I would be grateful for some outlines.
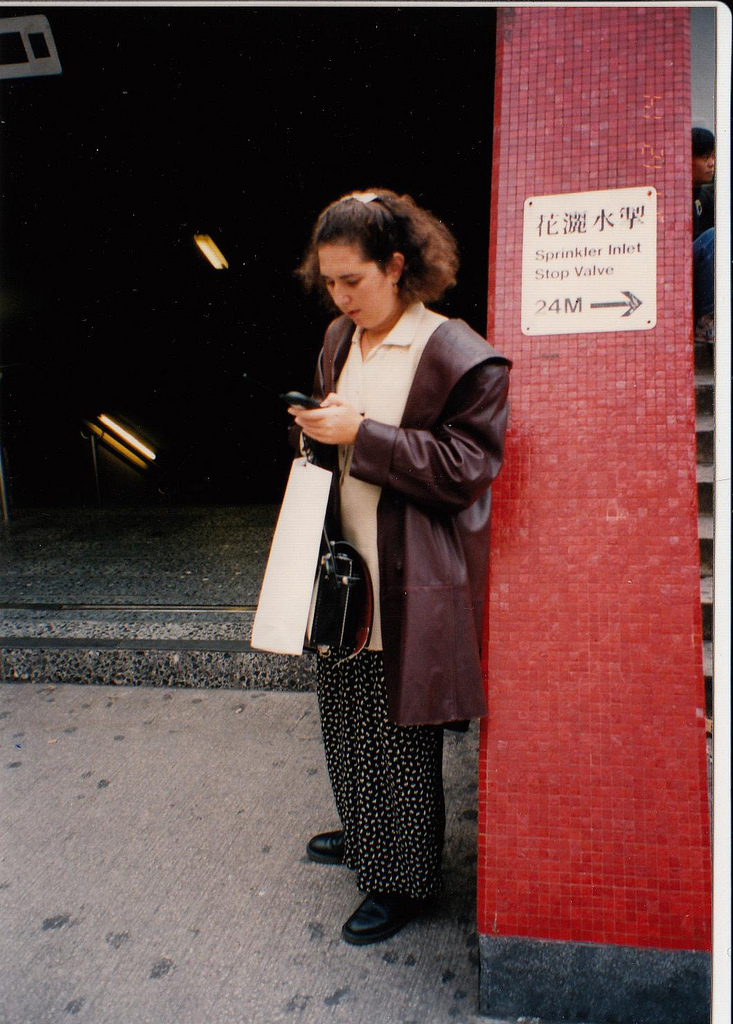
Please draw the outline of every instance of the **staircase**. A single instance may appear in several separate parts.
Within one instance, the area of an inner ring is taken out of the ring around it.
[[[19,511],[0,538],[0,682],[60,682],[102,684],[309,690],[315,685],[313,659],[285,657],[252,650],[249,641],[259,587],[278,510],[273,506],[209,508],[67,509]]]
[[[695,378],[697,457],[698,531],[700,551],[700,583],[703,630],[703,655],[707,720],[712,722],[712,631],[713,609],[713,549],[714,495],[714,346],[706,343],[695,343]]]

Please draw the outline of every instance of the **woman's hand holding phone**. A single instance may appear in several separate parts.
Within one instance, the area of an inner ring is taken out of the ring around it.
[[[317,408],[304,408],[296,402],[288,407],[288,411],[306,435],[316,441],[326,444],[353,444],[364,416],[338,394],[331,392]]]

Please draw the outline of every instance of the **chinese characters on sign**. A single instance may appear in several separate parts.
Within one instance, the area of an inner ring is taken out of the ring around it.
[[[656,325],[656,259],[657,193],[652,186],[637,188],[530,197],[524,205],[522,296],[522,330],[525,335],[569,334],[650,329]]]

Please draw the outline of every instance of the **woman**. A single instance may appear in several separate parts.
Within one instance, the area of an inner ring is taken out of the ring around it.
[[[489,485],[500,469],[506,423],[509,364],[463,321],[451,320],[426,308],[454,284],[458,264],[455,240],[443,224],[408,197],[377,189],[343,197],[321,213],[299,272],[308,288],[323,288],[341,315],[329,325],[318,363],[313,394],[322,404],[315,410],[288,409],[322,465],[334,470],[338,485],[331,508],[331,531],[352,543],[367,561],[375,590],[375,618],[369,648],[347,661],[318,655],[317,688],[327,763],[342,829],[314,836],[306,849],[311,860],[345,864],[356,871],[358,886],[367,897],[342,927],[345,941],[362,945],[389,937],[415,916],[441,888],[440,866],[445,818],[442,779],[442,726],[486,714],[479,649],[488,561]]]

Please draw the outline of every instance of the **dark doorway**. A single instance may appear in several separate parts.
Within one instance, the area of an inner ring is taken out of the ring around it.
[[[115,415],[156,448],[158,470],[147,477],[107,452],[101,468],[105,503],[241,504],[279,501],[290,457],[285,440],[287,417],[280,405],[246,387],[245,370],[279,390],[308,389],[327,314],[302,293],[292,274],[319,209],[343,192],[378,184],[409,193],[448,222],[462,246],[461,280],[440,311],[462,317],[483,334],[486,317],[495,12],[485,8],[32,8],[49,19],[63,70],[61,76],[0,82],[2,189],[2,424],[12,507],[84,505],[96,502],[89,443],[82,435],[83,421],[104,412]],[[196,232],[211,234],[229,261],[228,270],[213,271],[192,242]],[[3,18],[30,13],[26,8],[4,8]]]

